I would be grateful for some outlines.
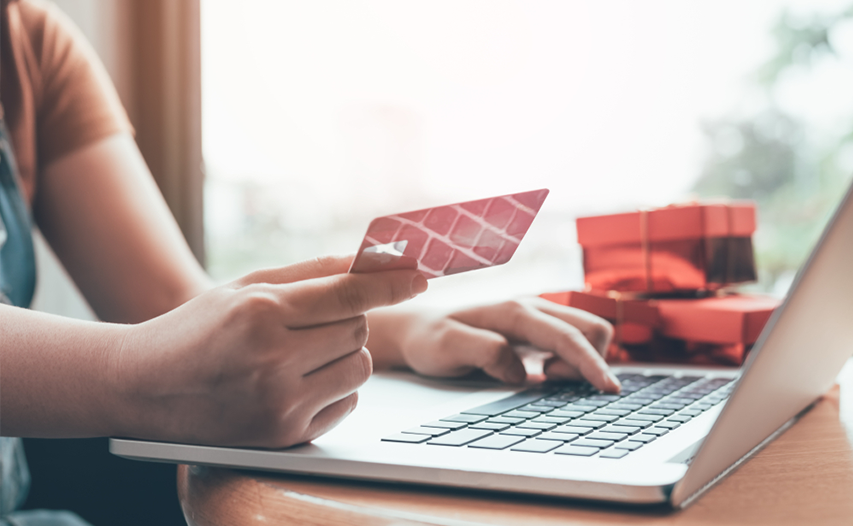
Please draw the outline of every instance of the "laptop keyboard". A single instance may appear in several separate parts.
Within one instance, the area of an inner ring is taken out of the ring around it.
[[[622,390],[619,394],[605,394],[585,383],[545,385],[526,391],[382,438],[383,441],[423,445],[498,450],[533,453],[550,453],[575,456],[620,459],[650,443],[727,399],[733,387],[732,379],[720,377],[619,374]]]

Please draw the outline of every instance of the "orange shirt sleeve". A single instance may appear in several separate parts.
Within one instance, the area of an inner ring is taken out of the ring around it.
[[[80,32],[67,17],[52,5],[30,0],[20,0],[21,21],[28,36],[33,62],[37,69],[29,72],[34,96],[38,165],[43,166],[64,155],[112,134],[133,131],[130,122],[108,75],[96,54]]]

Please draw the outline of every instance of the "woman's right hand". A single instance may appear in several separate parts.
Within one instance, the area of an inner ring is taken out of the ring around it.
[[[227,285],[209,291],[166,314],[139,325],[128,326],[120,349],[110,358],[110,368],[118,396],[113,402],[118,422],[117,433],[123,436],[202,444],[233,445],[279,448],[308,441],[328,431],[354,409],[358,390],[372,372],[372,360],[365,346],[368,330],[365,314],[369,309],[400,303],[426,290],[426,279],[414,269],[365,274],[347,274],[351,258],[323,258],[277,269],[258,271]]]

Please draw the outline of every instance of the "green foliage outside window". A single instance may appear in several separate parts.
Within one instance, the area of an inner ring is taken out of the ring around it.
[[[849,122],[848,132],[830,137],[814,133],[808,125],[782,110],[776,100],[776,90],[791,70],[811,69],[822,60],[839,60],[831,41],[832,32],[844,22],[853,19],[853,7],[834,15],[814,15],[808,20],[785,11],[781,14],[773,30],[775,53],[755,74],[754,82],[764,101],[762,110],[745,118],[723,119],[705,124],[703,128],[711,152],[693,190],[702,197],[723,196],[754,199],[759,205],[759,231],[755,240],[760,277],[759,288],[765,290],[779,289],[778,282],[788,280],[805,259],[851,180],[850,158],[853,154],[853,122]]]

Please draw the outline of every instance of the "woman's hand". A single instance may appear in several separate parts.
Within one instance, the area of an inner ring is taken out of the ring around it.
[[[432,314],[387,310],[370,313],[372,331],[369,346],[378,367],[405,365],[422,374],[432,376],[460,376],[479,368],[490,376],[509,383],[520,383],[526,379],[525,369],[512,344],[527,343],[555,355],[545,363],[544,372],[548,378],[584,378],[602,391],[617,392],[620,388],[618,380],[609,370],[603,358],[613,334],[613,328],[606,320],[581,310],[562,306],[537,297],[466,309],[444,314]]]
[[[121,348],[112,363],[122,398],[116,401],[125,409],[120,432],[126,436],[205,444],[257,446],[276,448],[306,442],[328,431],[353,410],[357,400],[357,390],[373,372],[370,354],[364,349],[368,334],[366,310],[402,302],[426,290],[427,282],[419,272],[408,270],[356,275],[346,274],[349,258],[324,258],[283,268],[256,272],[230,284],[211,291],[162,316],[130,328]]]

